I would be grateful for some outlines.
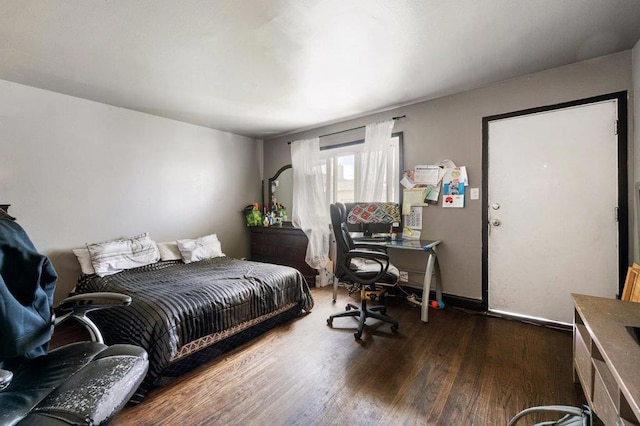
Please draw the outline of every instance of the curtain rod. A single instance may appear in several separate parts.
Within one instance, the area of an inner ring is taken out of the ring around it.
[[[344,130],[331,133],[319,136],[319,138],[330,136],[347,132],[359,129],[365,128],[367,126],[361,126],[353,128]],[[403,116],[392,117],[392,120],[398,120],[406,117],[406,115],[401,115]],[[289,145],[294,141],[290,141],[286,143]]]

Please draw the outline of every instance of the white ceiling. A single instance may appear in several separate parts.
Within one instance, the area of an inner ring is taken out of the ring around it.
[[[239,134],[263,138],[459,92],[498,81],[632,48],[640,38],[640,0],[21,0],[0,0],[0,78],[62,93]]]

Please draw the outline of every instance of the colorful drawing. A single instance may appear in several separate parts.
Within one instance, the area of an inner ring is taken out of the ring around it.
[[[443,183],[443,207],[447,207],[464,208],[464,196],[465,188],[464,181],[461,179],[462,175],[460,168],[456,167],[457,168],[447,169],[442,181]]]

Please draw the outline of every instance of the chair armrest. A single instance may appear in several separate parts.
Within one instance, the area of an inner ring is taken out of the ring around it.
[[[389,256],[385,253],[377,251],[363,250],[358,249],[354,249],[347,252],[346,255],[349,259],[356,258],[360,258],[374,260],[389,262]]]
[[[93,293],[87,293],[71,296],[63,300],[56,308],[56,312],[62,313],[83,311],[87,312],[91,310],[100,309],[115,306],[127,306],[131,304],[131,298],[130,296],[118,293],[106,292],[97,292]]]
[[[364,249],[368,250],[372,250],[385,253],[387,252],[387,248],[385,244],[380,243],[362,242],[358,242],[354,241],[354,246],[356,250]]]
[[[0,391],[4,389],[9,386],[13,377],[13,373],[11,371],[0,369]]]
[[[101,332],[92,320],[85,315],[90,311],[118,306],[127,306],[131,304],[131,297],[123,294],[107,292],[98,292],[94,293],[87,293],[75,295],[65,299],[54,309],[55,327],[71,318],[75,319],[83,325],[89,333],[93,342],[104,343]]]
[[[350,263],[352,259],[357,258],[371,260],[378,264],[379,268],[375,276],[371,278],[367,279],[357,275],[357,271],[353,271],[348,269],[345,270],[345,274],[350,277],[354,281],[366,285],[373,284],[381,279],[386,273],[390,265],[389,256],[385,253],[375,251],[352,249],[345,254],[346,260]]]

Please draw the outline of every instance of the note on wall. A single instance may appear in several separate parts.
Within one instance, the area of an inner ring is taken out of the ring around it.
[[[422,206],[410,206],[409,214],[405,216],[405,226],[412,229],[422,230]]]
[[[442,170],[439,166],[435,165],[417,165],[414,169],[414,173],[413,180],[415,184],[422,185],[437,185],[442,177],[441,170]]]
[[[434,185],[427,185],[426,189],[425,202],[430,202],[437,203],[439,197],[440,191],[440,186],[441,185],[438,184]]]
[[[406,174],[405,175],[401,181],[400,182],[400,183],[404,188],[411,189],[416,185]]]
[[[422,187],[415,187],[412,189],[403,189],[403,195],[402,214],[405,215],[409,214],[412,206],[427,206],[426,202],[425,204],[426,188]]]

